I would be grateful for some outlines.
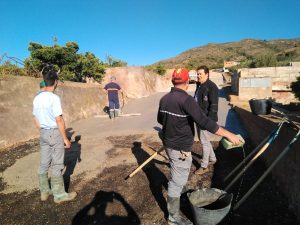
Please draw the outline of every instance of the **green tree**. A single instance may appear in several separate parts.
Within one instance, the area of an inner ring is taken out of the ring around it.
[[[108,65],[108,67],[123,67],[127,66],[127,62],[123,61],[122,60],[113,58],[111,55],[106,55],[106,61]]]
[[[81,77],[87,77],[91,78],[92,77],[97,81],[101,81],[104,75],[105,71],[105,64],[98,59],[93,53],[87,52],[85,53],[80,55],[78,60],[79,66],[81,73]]]
[[[191,70],[196,69],[197,65],[196,67],[197,63],[193,62],[190,62],[183,67],[187,69],[187,70]]]
[[[267,55],[262,55],[258,56],[256,60],[255,61],[255,67],[272,67],[277,66],[277,59],[275,55],[273,54],[265,54]]]
[[[101,81],[104,75],[105,71],[105,64],[99,60],[101,59],[96,58],[94,54],[88,52],[86,53],[78,54],[79,47],[77,43],[73,42],[68,42],[65,46],[61,46],[55,43],[53,46],[44,46],[38,43],[30,43],[28,49],[30,52],[30,57],[25,60],[25,66],[26,70],[30,72],[35,71],[40,71],[50,69],[60,70],[60,77],[61,79],[79,82],[83,81],[83,78],[88,77],[93,78],[97,81]]]
[[[300,76],[298,76],[296,81],[291,83],[291,87],[292,91],[297,99],[300,100]]]
[[[154,69],[155,72],[162,76],[165,75],[166,71],[166,70],[162,64],[160,64],[156,65],[156,67]]]

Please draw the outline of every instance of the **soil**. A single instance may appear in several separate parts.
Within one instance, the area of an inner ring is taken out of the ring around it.
[[[0,220],[2,225],[27,224],[60,224],[85,225],[89,224],[104,225],[166,224],[167,208],[165,199],[169,172],[169,164],[164,152],[153,160],[133,177],[127,180],[123,179],[154,152],[144,146],[147,145],[158,150],[162,144],[148,137],[141,142],[141,135],[113,136],[106,138],[113,146],[107,153],[107,159],[105,168],[96,178],[85,181],[87,175],[83,173],[73,178],[67,186],[69,191],[78,190],[78,197],[74,201],[55,205],[51,196],[46,202],[40,202],[40,195],[38,190],[6,194],[0,194]],[[289,208],[289,204],[284,196],[276,186],[270,175],[266,178],[241,206],[238,210],[229,213],[220,224],[245,225],[255,224],[274,225],[292,225],[299,224]],[[192,172],[199,166],[202,152],[200,144],[196,141],[193,146],[193,162],[188,187],[193,188],[212,187],[223,189],[226,185],[222,180],[244,157],[241,149],[226,150],[217,142],[213,143],[218,160],[216,164],[210,166],[209,172],[200,177],[194,176]],[[243,196],[266,169],[262,160],[257,160],[243,177],[243,182],[239,181],[230,191],[234,194],[233,205]],[[38,150],[38,142],[33,142],[26,145],[12,149],[6,152],[0,152],[1,164],[1,173],[19,158]],[[181,210],[189,219],[193,220],[189,201],[183,193]],[[254,148],[248,143],[245,147],[246,154]],[[132,156],[136,159],[136,164],[125,159]],[[5,183],[0,179],[0,190],[5,189]]]

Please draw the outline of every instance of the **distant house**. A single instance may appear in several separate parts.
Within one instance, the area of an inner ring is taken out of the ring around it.
[[[291,92],[290,85],[293,81],[294,82],[299,75],[300,71],[300,67],[292,66],[288,67],[274,67],[252,68],[244,68],[240,69],[235,73],[233,74],[231,82],[231,88],[233,92],[237,93],[240,99],[249,100],[253,98],[272,98],[281,103],[288,103],[296,100],[295,99],[294,94]]]
[[[224,61],[224,68],[229,68],[235,66],[239,64],[239,62],[233,61]]]

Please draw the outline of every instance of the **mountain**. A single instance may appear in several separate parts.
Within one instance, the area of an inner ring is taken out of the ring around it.
[[[300,61],[300,37],[295,39],[264,40],[246,39],[236,42],[232,42],[216,44],[212,43],[202,46],[190,49],[172,58],[166,59],[153,64],[154,65],[160,64],[167,68],[182,67],[195,68],[200,65],[206,65],[212,68],[218,68],[223,67],[223,61],[237,61],[243,63],[248,63],[260,57],[269,56],[275,57],[277,61],[277,65],[284,65],[291,61]]]

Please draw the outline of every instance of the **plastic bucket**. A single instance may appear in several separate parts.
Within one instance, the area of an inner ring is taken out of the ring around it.
[[[249,102],[252,113],[256,115],[263,115],[270,114],[272,106],[272,104],[269,100],[265,99],[251,99]]]
[[[203,189],[199,189],[190,193],[188,193],[188,197],[192,207],[194,219],[194,223],[197,225],[215,225],[219,223],[226,216],[230,210],[232,198],[233,198],[233,194],[229,194],[224,191],[218,189],[212,188],[207,188]]]

